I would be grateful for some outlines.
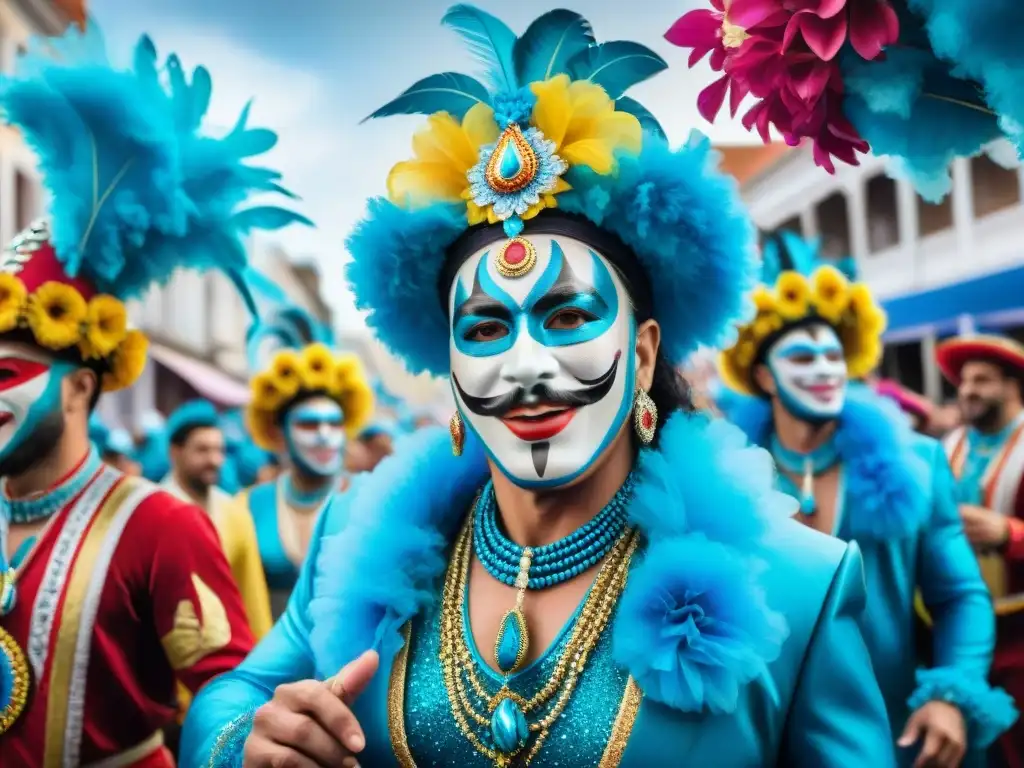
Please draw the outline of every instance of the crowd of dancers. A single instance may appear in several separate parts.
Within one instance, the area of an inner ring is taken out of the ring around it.
[[[348,240],[347,278],[371,330],[410,371],[449,378],[457,409],[446,428],[397,412],[385,389],[307,313],[264,295],[242,243],[250,232],[312,223],[267,196],[295,200],[276,171],[257,164],[277,138],[241,114],[232,129],[215,137],[205,126],[213,79],[141,38],[128,69],[111,65],[94,25],[30,45],[0,87],[2,113],[35,150],[50,198],[48,216],[18,236],[0,260],[0,762],[2,767],[598,766],[1024,766],[1024,371],[1024,347],[1003,336],[956,337],[940,344],[937,363],[957,392],[962,424],[937,441],[926,403],[896,383],[876,381],[886,314],[852,269],[789,232],[757,237],[732,180],[720,174],[709,141],[698,135],[673,148],[653,113],[625,93],[669,65],[640,42],[599,42],[586,18],[566,9],[546,12],[519,35],[484,10],[457,4],[443,18],[479,60],[480,76],[427,73],[372,115],[423,114],[427,120]],[[677,20],[665,36],[722,74],[699,98],[705,118],[752,97],[747,126],[809,144],[826,171],[873,148],[932,197],[948,192],[947,164],[1001,136],[1022,147],[1024,110],[1015,81],[1024,5],[952,0],[716,1]],[[101,394],[132,387],[146,365],[146,336],[129,325],[126,304],[180,269],[223,271],[252,311],[250,402],[239,412],[192,400],[132,437],[97,420]],[[698,350],[717,350],[716,387],[697,396],[680,372]]]

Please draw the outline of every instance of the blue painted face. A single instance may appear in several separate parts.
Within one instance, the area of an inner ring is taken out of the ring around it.
[[[842,346],[836,332],[826,323],[797,328],[786,333],[772,347],[766,361],[775,382],[778,395],[786,409],[799,419],[810,422],[827,421],[838,417],[843,409],[847,384],[847,368]]]
[[[500,469],[519,485],[528,487],[565,485],[584,473],[613,440],[630,412],[635,374],[635,323],[627,291],[611,264],[583,242],[556,235],[532,235],[526,240],[537,256],[534,266],[519,277],[506,275],[497,267],[503,243],[490,244],[466,260],[453,283],[449,298],[451,338],[450,349],[453,390],[465,421],[480,437]]]
[[[62,407],[61,383],[65,375],[75,369],[72,365],[62,362],[56,362],[33,347],[25,344],[0,342],[0,464],[28,440],[42,420]]]
[[[339,474],[343,465],[344,425],[343,413],[339,404],[328,397],[317,397],[302,402],[288,412],[285,421],[285,441],[291,461],[303,472],[321,477],[330,477]]]

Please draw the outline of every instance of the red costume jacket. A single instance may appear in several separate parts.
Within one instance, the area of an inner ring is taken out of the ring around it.
[[[107,761],[103,765],[160,767],[174,764],[162,745],[161,728],[176,719],[176,678],[195,693],[205,682],[239,664],[253,645],[243,606],[209,516],[145,481],[124,476],[109,467],[101,468],[81,493],[57,515],[19,570],[17,606],[0,623],[21,647],[30,664],[31,684],[26,709],[0,740],[3,768],[62,768]]]

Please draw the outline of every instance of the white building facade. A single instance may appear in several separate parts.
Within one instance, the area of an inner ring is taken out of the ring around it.
[[[861,279],[870,285],[889,313],[890,321],[883,372],[936,399],[943,397],[943,384],[933,360],[935,340],[973,327],[1018,334],[1024,326],[1024,178],[1009,146],[998,142],[984,155],[955,161],[951,166],[952,192],[937,206],[924,201],[908,182],[887,177],[885,159],[869,156],[857,168],[838,164],[835,176],[814,165],[809,145],[795,148],[743,187],[743,195],[758,226],[765,232],[788,228],[809,237],[820,237],[824,254],[837,257],[853,255]]]

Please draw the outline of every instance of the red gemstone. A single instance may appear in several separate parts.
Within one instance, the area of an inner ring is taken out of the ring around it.
[[[522,262],[527,257],[527,249],[521,242],[511,242],[506,248],[504,252],[504,260],[511,265],[516,265]]]
[[[648,410],[644,410],[641,416],[641,421],[642,425],[645,430],[649,430],[653,428],[653,424],[654,422],[652,413]]]

